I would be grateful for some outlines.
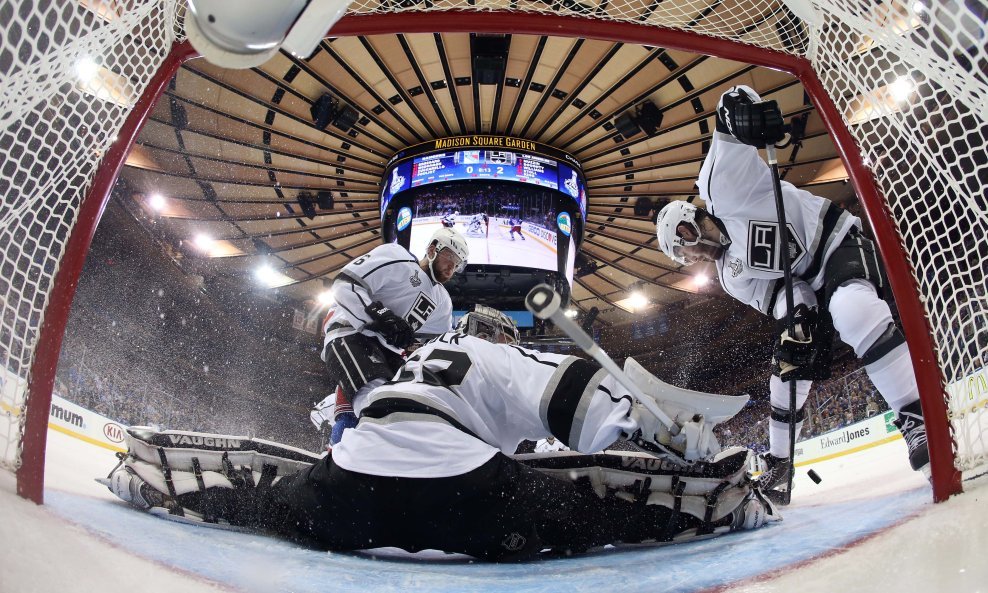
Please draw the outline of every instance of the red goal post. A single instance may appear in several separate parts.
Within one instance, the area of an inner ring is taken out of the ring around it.
[[[972,27],[948,28],[957,17],[945,10],[928,9],[931,32],[924,37],[909,29],[911,4],[887,3],[885,28],[873,21],[881,11],[863,3],[857,15],[843,2],[797,2],[807,17],[823,19],[803,29],[785,5],[778,2],[615,2],[598,4],[523,2],[459,2],[396,5],[357,2],[331,32],[334,37],[393,33],[480,32],[585,37],[679,49],[786,71],[799,78],[830,132],[874,230],[897,301],[917,375],[929,434],[936,501],[960,491],[962,473],[984,467],[988,453],[988,395],[958,391],[956,387],[980,369],[977,349],[985,338],[984,296],[974,316],[981,324],[955,326],[953,315],[971,304],[965,286],[985,287],[983,255],[987,243],[984,198],[987,88],[977,70],[985,65],[984,39],[970,43]],[[92,20],[78,11],[110,10],[109,24],[137,14],[106,43],[107,25],[93,26],[76,37],[53,30],[38,59],[23,53],[24,36],[11,36],[11,19],[0,18],[3,48],[0,59],[7,88],[36,90],[15,97],[9,89],[0,94],[0,115],[7,127],[0,130],[7,153],[0,171],[6,199],[0,212],[0,245],[4,245],[0,289],[4,333],[0,337],[5,389],[0,402],[0,466],[16,470],[19,494],[42,502],[45,433],[58,356],[79,272],[114,182],[146,117],[180,65],[195,54],[181,39],[181,8],[172,0],[133,3],[92,0],[61,13],[58,18]],[[80,40],[87,35],[96,40],[100,85],[125,86],[125,99],[93,93],[99,101],[118,101],[120,109],[78,103],[71,112],[84,121],[115,115],[101,132],[104,151],[73,138],[67,141],[44,126],[40,114],[65,112],[65,97],[87,92],[75,85],[61,93],[48,92],[53,69],[62,74],[78,65]],[[890,82],[888,69],[904,63],[920,74],[917,102],[940,106],[934,118],[885,105],[879,91]],[[964,224],[981,232],[973,249],[945,248],[934,234],[948,209],[951,225]],[[950,139],[961,137],[970,145],[950,148],[976,168],[943,166],[944,153],[927,145],[928,138]],[[25,2],[14,21],[26,29],[33,9],[48,14],[48,2]],[[23,174],[40,166],[51,183],[30,185]],[[124,51],[134,51],[142,67],[127,66]],[[845,53],[854,58],[856,71],[842,70]],[[699,26],[684,16],[709,17],[711,26]],[[849,115],[857,106],[867,113],[860,122]],[[982,139],[980,147],[964,134],[973,129]],[[71,175],[52,170],[74,162]],[[941,98],[944,87],[954,92],[945,104]],[[16,106],[27,94],[36,104]],[[887,24],[905,19],[901,32]],[[158,34],[136,38],[133,29]],[[123,83],[114,81],[113,74],[127,74]],[[44,193],[55,186],[59,200]],[[20,192],[15,204],[6,198]]]

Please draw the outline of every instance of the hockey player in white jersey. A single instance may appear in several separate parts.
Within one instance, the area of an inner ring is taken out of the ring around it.
[[[354,403],[361,419],[324,458],[292,475],[299,452],[269,443],[246,443],[237,437],[129,432],[127,456],[104,482],[123,499],[142,509],[153,507],[201,520],[266,529],[332,550],[396,547],[411,551],[434,549],[498,561],[529,559],[545,549],[570,553],[618,542],[682,541],[758,527],[780,516],[746,477],[748,450],[739,448],[692,464],[675,455],[612,454],[582,455],[559,453],[523,463],[508,456],[522,440],[554,436],[579,452],[596,452],[618,439],[637,439],[664,449],[667,429],[596,363],[565,355],[546,354],[518,347],[515,325],[499,311],[482,308],[465,316],[457,331],[440,336],[411,355],[394,380],[358,397]],[[236,464],[252,463],[252,472],[244,473]],[[656,405],[663,406],[663,393],[657,392]],[[184,449],[185,443],[195,443],[197,451]]]
[[[563,443],[557,440],[552,436],[550,436],[540,440],[536,443],[535,450],[536,453],[546,453],[570,450]]]
[[[325,323],[325,337],[322,358],[326,363],[331,385],[341,386],[336,393],[335,421],[343,426],[356,424],[356,418],[350,407],[355,396],[391,378],[403,361],[402,354],[417,335],[436,336],[452,329],[452,303],[444,284],[465,267],[469,254],[467,241],[454,230],[445,228],[435,232],[429,242],[425,256],[419,261],[405,248],[395,243],[381,245],[346,265],[338,274],[333,285],[335,304]],[[340,429],[334,429],[332,443],[339,439]],[[328,401],[316,405],[316,410],[327,408]]]
[[[442,216],[440,220],[442,226],[445,228],[454,229],[456,222],[456,216],[460,213],[456,212],[451,212]]]
[[[880,296],[886,281],[873,243],[861,235],[861,221],[830,201],[781,181],[788,231],[785,236],[792,264],[796,337],[786,332],[786,305],[772,173],[755,148],[782,138],[783,121],[775,101],[765,102],[748,86],[736,86],[725,93],[718,104],[716,130],[697,183],[707,210],[679,200],[665,206],[657,217],[657,234],[660,248],[668,257],[685,266],[701,261],[715,261],[722,287],[729,295],[778,320],[780,337],[775,346],[775,369],[770,381],[771,407],[769,452],[765,457],[769,469],[761,477],[765,489],[787,485],[792,466],[788,457],[789,381],[797,380],[796,434],[804,417],[803,407],[813,380],[828,378],[833,330],[856,352],[875,386],[898,416],[897,424],[907,443],[912,469],[927,471],[929,460],[925,428],[914,371],[904,337],[894,322],[888,305]]]
[[[478,237],[487,237],[487,218],[485,214],[479,213],[473,215],[468,225],[466,233],[467,236]]]

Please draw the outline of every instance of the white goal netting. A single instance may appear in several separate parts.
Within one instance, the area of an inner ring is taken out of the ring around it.
[[[3,198],[0,208],[0,432],[0,466],[13,469],[20,465],[27,395],[40,332],[52,295],[53,283],[83,199],[102,160],[146,86],[166,56],[176,36],[175,1],[150,2],[21,0],[0,2],[0,148],[0,192]]]
[[[370,2],[357,0],[349,11],[359,14],[463,10],[465,19],[484,11],[554,14],[687,31],[697,35],[696,51],[703,51],[705,39],[718,38],[807,58],[860,148],[863,163],[875,178],[886,208],[901,237],[901,248],[911,266],[933,341],[956,448],[955,466],[967,471],[988,463],[988,298],[985,287],[988,256],[988,167],[985,153],[988,142],[988,54],[986,50],[986,5],[980,0],[948,1],[792,0],[788,2],[729,0],[545,0],[479,0]],[[175,0],[138,1],[110,0],[8,0],[0,3],[0,113],[2,142],[0,236],[0,465],[14,469],[20,464],[24,414],[39,335],[52,294],[53,282],[82,201],[106,152],[179,33],[182,4]]]

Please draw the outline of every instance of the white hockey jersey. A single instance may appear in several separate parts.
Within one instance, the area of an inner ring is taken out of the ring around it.
[[[583,452],[597,452],[618,439],[622,432],[630,434],[638,427],[629,416],[632,399],[600,365],[571,356],[543,353],[514,346],[492,344],[481,339],[450,332],[429,343],[412,354],[395,380],[358,397],[353,406],[361,419],[357,427],[345,431],[342,440],[333,449],[334,462],[345,469],[366,474],[407,477],[446,477],[467,473],[491,459],[498,451],[512,455],[522,440],[537,440],[552,435],[573,449]]]
[[[434,283],[427,273],[422,270],[416,257],[403,247],[393,242],[377,247],[346,265],[338,274],[333,285],[335,304],[324,328],[325,334],[323,356],[325,361],[325,347],[331,340],[358,332],[377,337],[384,346],[395,352],[402,352],[389,344],[377,333],[365,328],[372,320],[364,308],[373,301],[380,301],[397,315],[403,317],[418,334],[433,336],[452,330],[452,302],[443,284]]]
[[[732,242],[729,248],[717,263],[721,284],[728,294],[766,314],[782,286],[782,270],[778,223],[771,170],[754,147],[740,143],[730,135],[715,132],[710,150],[701,168],[698,183],[701,198],[705,201],[707,210],[722,221]],[[782,181],[781,184],[788,228],[788,242],[794,276],[803,279],[815,291],[823,287],[825,263],[849,231],[861,225],[860,219],[839,208],[832,202]]]
[[[537,441],[535,448],[535,453],[542,453],[562,451],[569,450],[560,440],[554,440],[550,443],[547,438]]]

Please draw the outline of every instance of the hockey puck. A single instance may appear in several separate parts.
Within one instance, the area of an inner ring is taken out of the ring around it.
[[[819,484],[822,480],[822,478],[818,475],[816,471],[812,469],[808,470],[807,474],[814,483]]]

